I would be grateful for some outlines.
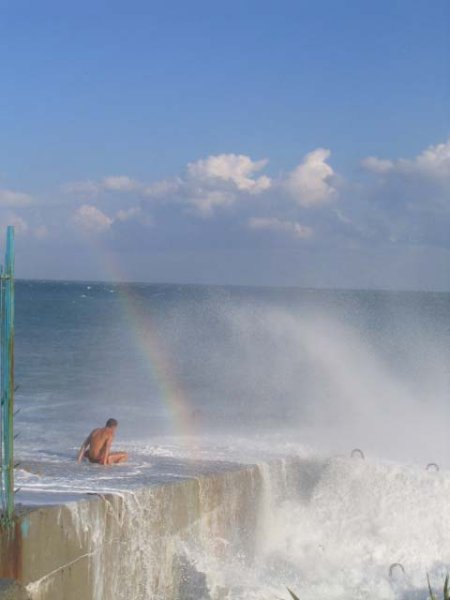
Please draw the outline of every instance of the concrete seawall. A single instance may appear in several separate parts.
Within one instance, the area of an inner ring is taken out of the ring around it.
[[[450,475],[446,472],[430,472],[421,468],[338,457],[297,457],[293,455],[246,467],[230,463],[192,463],[166,474],[172,479],[154,479],[135,492],[96,496],[63,505],[35,508],[18,515],[14,530],[0,537],[0,600],[219,600],[287,597],[287,585],[302,597],[321,598],[399,598],[426,597],[425,576],[428,571],[434,582],[443,582],[450,563],[450,543],[448,539]],[[391,564],[401,562],[406,572],[390,575]]]
[[[14,529],[9,532],[2,532],[0,547],[0,599],[16,599],[28,597],[32,600],[143,600],[155,599],[174,600],[197,600],[205,587],[204,597],[209,597],[203,573],[198,572],[192,560],[196,548],[219,562],[230,555],[252,556],[257,539],[258,521],[263,494],[263,479],[258,466],[251,466],[170,483],[156,485],[130,493],[95,496],[65,505],[35,508],[18,515]],[[215,590],[214,597],[221,598],[220,590]],[[12,586],[6,579],[14,580],[18,585]]]

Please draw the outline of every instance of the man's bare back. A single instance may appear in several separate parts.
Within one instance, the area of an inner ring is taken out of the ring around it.
[[[105,465],[110,465],[125,462],[128,458],[127,452],[109,452],[119,423],[114,419],[109,419],[104,427],[94,429],[89,435],[83,443],[79,451],[77,459],[79,464],[86,457],[90,462]]]

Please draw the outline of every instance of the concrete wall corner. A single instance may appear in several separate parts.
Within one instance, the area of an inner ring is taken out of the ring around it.
[[[31,600],[25,589],[20,583],[13,579],[0,579],[0,600]]]

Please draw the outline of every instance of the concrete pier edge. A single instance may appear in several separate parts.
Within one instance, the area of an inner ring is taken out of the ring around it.
[[[170,540],[174,538],[187,542],[212,538],[219,539],[228,537],[232,528],[239,530],[239,544],[248,544],[256,528],[257,510],[262,484],[260,471],[256,465],[238,467],[229,471],[187,478],[180,481],[154,485],[129,492],[100,495],[88,495],[82,500],[67,504],[27,508],[16,515],[14,527],[8,531],[2,531],[0,539],[0,600],[94,600],[122,598],[127,596],[124,571],[120,572],[125,556],[142,555],[144,546],[151,545],[152,556],[158,557],[158,571],[152,572],[148,557],[143,557],[139,572],[146,570],[147,593],[135,598],[160,598],[175,599],[180,597],[180,580],[187,577],[179,575],[180,565],[186,568],[185,559],[179,555]],[[135,503],[137,512],[131,515],[130,502]],[[118,592],[121,585],[125,591]]]

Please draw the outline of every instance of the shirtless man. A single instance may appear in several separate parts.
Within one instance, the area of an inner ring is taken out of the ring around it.
[[[105,465],[110,465],[125,462],[128,458],[127,452],[115,452],[111,453],[110,450],[117,428],[118,424],[117,420],[110,418],[106,423],[106,427],[94,429],[89,435],[83,443],[78,453],[77,462],[80,463],[84,458],[88,458],[90,462]]]

